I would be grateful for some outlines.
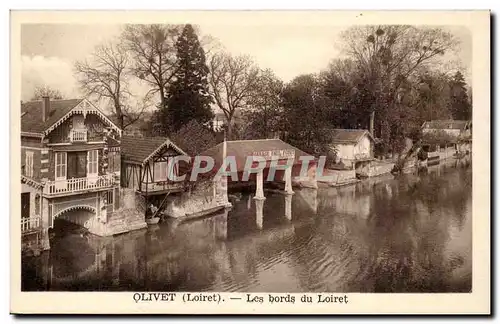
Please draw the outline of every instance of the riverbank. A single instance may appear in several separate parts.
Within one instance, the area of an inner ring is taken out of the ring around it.
[[[119,235],[106,239],[69,231],[55,233],[50,250],[37,257],[23,258],[22,274],[23,290],[96,291],[225,291],[254,292],[274,291],[279,292],[461,292],[470,290],[472,256],[471,249],[472,171],[470,165],[461,160],[450,160],[446,163],[406,174],[369,178],[350,186],[296,190],[294,196],[268,192],[264,201],[254,201],[252,193],[243,194],[234,201],[232,209],[227,212],[184,222],[174,220],[158,224],[136,232]]]

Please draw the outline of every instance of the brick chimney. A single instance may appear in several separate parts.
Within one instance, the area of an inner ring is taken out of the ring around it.
[[[48,119],[50,112],[50,98],[47,96],[43,96],[42,99],[42,118],[44,122]]]

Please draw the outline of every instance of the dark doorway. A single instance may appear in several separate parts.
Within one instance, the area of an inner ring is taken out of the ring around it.
[[[81,152],[67,152],[67,179],[76,178],[82,178],[86,177],[87,159],[87,154],[86,150]]]
[[[30,194],[29,192],[27,193],[21,193],[21,213],[22,218],[29,218],[30,216]]]

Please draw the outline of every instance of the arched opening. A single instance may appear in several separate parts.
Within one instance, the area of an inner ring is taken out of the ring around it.
[[[64,236],[67,234],[83,233],[86,232],[86,228],[85,224],[94,217],[96,216],[96,211],[94,207],[83,205],[78,206],[73,206],[69,208],[64,209],[58,212],[54,217],[53,229],[52,231],[54,235],[59,237]]]

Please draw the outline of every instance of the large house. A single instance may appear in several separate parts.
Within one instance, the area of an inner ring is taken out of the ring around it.
[[[49,248],[48,229],[53,227],[55,219],[59,217],[84,226],[94,233],[100,235],[110,235],[126,231],[132,227],[146,226],[144,220],[136,219],[134,224],[123,225],[121,221],[111,222],[115,211],[120,208],[120,173],[121,165],[120,150],[121,130],[98,108],[86,99],[52,100],[46,97],[39,101],[26,102],[21,105],[21,181],[22,185],[21,200],[21,230],[23,237],[23,244],[28,246],[35,242],[43,250]]]

